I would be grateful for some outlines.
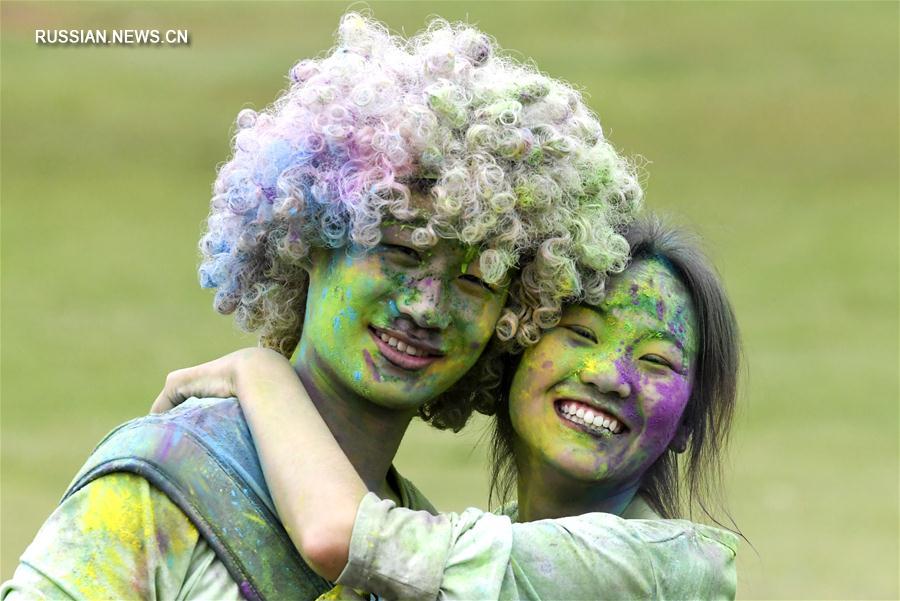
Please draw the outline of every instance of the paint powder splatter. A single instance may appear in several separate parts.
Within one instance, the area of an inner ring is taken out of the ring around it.
[[[381,382],[381,377],[368,350],[364,348],[363,352],[365,361],[369,368],[376,382]]]

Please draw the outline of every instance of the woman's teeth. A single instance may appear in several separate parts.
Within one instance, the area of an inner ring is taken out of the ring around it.
[[[386,343],[400,351],[412,356],[423,357],[427,355],[426,352],[406,343],[403,342],[383,332],[378,335]]]
[[[560,412],[565,419],[584,426],[599,433],[608,432],[615,434],[621,433],[623,427],[616,419],[602,415],[577,403],[571,402],[567,403],[562,403],[560,407]]]

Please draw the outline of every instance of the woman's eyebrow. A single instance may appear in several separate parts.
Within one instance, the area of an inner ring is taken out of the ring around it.
[[[681,338],[668,331],[654,329],[644,330],[635,340],[633,344],[640,344],[640,343],[650,339],[661,339],[671,343],[681,351],[684,351],[684,343]]]

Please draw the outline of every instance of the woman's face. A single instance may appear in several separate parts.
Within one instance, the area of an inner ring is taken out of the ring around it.
[[[550,464],[553,468],[579,481],[594,481],[616,490],[637,484],[646,470],[673,442],[690,395],[697,348],[694,311],[686,290],[662,261],[651,259],[633,263],[625,272],[611,281],[607,298],[597,307],[575,305],[567,307],[558,326],[546,333],[539,343],[525,351],[510,390],[510,416],[516,436],[515,446],[517,455]]]
[[[315,354],[315,364],[335,383],[379,405],[394,409],[414,409],[447,389],[464,375],[478,359],[491,335],[506,298],[506,286],[489,286],[480,279],[478,252],[453,241],[443,239],[427,250],[418,249],[411,241],[414,225],[396,224],[383,227],[381,244],[369,251],[352,247],[318,252],[313,258],[301,350],[312,348]]]

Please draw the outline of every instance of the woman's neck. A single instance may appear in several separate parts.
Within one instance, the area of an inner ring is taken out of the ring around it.
[[[525,453],[517,453],[516,460],[518,475],[517,483],[518,501],[518,520],[522,522],[578,515],[593,512],[602,512],[620,515],[631,502],[638,489],[638,484],[610,487],[594,482],[573,479],[562,473],[558,467],[550,465],[537,458],[523,456]]]
[[[312,401],[334,437],[368,489],[382,497],[397,500],[397,491],[392,490],[387,483],[386,476],[405,432],[414,413],[387,409],[357,394],[342,384],[333,372],[310,346],[302,345],[294,367]]]

